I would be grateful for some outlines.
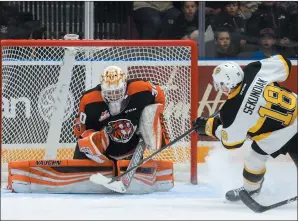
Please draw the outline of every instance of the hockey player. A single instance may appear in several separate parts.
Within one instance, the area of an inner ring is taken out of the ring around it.
[[[174,187],[173,161],[153,159],[143,164],[129,176],[125,176],[121,181],[125,188],[115,186],[99,185],[92,177],[101,175],[108,179],[119,175],[126,171],[130,166],[139,162],[142,158],[145,150],[155,151],[163,145],[168,143],[162,116],[165,99],[164,92],[161,87],[142,80],[128,81],[126,73],[116,66],[110,66],[105,69],[101,76],[100,84],[94,88],[85,92],[81,98],[79,105],[79,110],[74,129],[75,134],[78,138],[74,155],[74,160],[51,160],[29,161],[25,164],[17,162],[10,165],[9,180],[8,188],[16,192],[59,193],[109,193],[120,192],[126,194],[139,194],[168,191]],[[22,173],[18,173],[22,167]],[[68,174],[71,170],[72,175]]]
[[[298,162],[297,119],[297,95],[294,93],[280,86],[278,82],[283,82],[287,79],[291,69],[291,62],[280,55],[277,55],[270,58],[248,64],[243,70],[239,65],[234,62],[225,62],[217,66],[213,71],[212,75],[215,89],[223,92],[228,98],[220,111],[219,116],[212,118],[207,118],[201,117],[197,118],[195,125],[198,126],[196,130],[198,134],[212,136],[219,139],[224,147],[228,149],[232,149],[241,147],[247,138],[252,139],[252,145],[245,157],[245,162],[243,172],[243,187],[226,192],[226,198],[230,201],[239,201],[239,192],[244,189],[251,195],[260,193],[264,179],[266,168],[266,162],[269,157],[275,158],[279,155],[288,153],[297,166]]]
[[[162,104],[154,110],[162,113],[165,102],[164,92],[160,86],[141,80],[128,81],[127,73],[123,72],[120,67],[112,66],[108,66],[104,71],[101,77],[101,84],[84,93],[79,104],[79,111],[74,129],[74,132],[78,139],[73,159],[90,159],[96,162],[100,163],[111,160],[115,161],[123,159],[128,159],[132,156],[140,138],[140,134],[137,134],[141,115],[144,108],[152,104]],[[166,143],[166,139],[163,141]]]

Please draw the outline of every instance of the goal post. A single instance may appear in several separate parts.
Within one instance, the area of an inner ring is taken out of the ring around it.
[[[167,88],[165,114],[166,125],[171,141],[189,129],[193,120],[197,118],[198,98],[198,52],[196,42],[189,40],[162,40],[158,41],[150,40],[18,40],[2,40],[1,45],[1,96],[2,104],[1,121],[1,159],[2,173],[9,161],[24,160],[58,159],[72,159],[76,138],[73,133],[74,120],[78,110],[78,104],[83,92],[99,84],[101,72],[109,65],[119,66],[128,72],[129,79],[138,78],[151,81]],[[176,163],[182,163],[190,165],[191,183],[197,184],[197,135],[193,133],[160,154],[156,158],[172,160]]]

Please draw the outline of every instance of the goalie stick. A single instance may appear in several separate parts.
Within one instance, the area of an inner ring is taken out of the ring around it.
[[[115,182],[110,182],[111,178],[104,176],[99,173],[91,176],[90,179],[93,183],[99,184],[104,186],[107,188],[117,192],[122,193],[126,192],[130,185],[134,175],[137,169],[137,167],[135,167],[140,161],[141,160],[146,147],[146,145],[142,138],[141,138],[131,159],[129,165],[126,172],[121,175],[117,177],[121,179],[119,180],[115,180]],[[130,169],[134,167],[136,169]]]
[[[135,152],[129,166],[125,172],[118,176],[109,178],[104,176],[103,175],[99,173],[92,175],[91,174],[90,180],[94,183],[102,185],[109,189],[113,190],[117,192],[122,193],[126,192],[132,180],[134,174],[136,170],[139,166],[153,158],[153,157],[174,144],[180,140],[194,131],[198,126],[199,125],[195,125],[195,126],[188,130],[184,133],[169,143],[153,153],[144,159],[138,162],[136,158],[132,164],[132,160],[137,150]],[[214,117],[219,114],[220,110],[218,110],[209,117],[209,118]]]
[[[99,173],[92,175],[91,174],[90,180],[96,184],[100,184],[108,188],[117,192],[122,193],[126,192],[127,189],[129,185],[126,188],[126,184],[124,184],[124,180],[126,183],[126,177],[128,177],[132,180],[135,171],[139,166],[153,158],[156,155],[165,149],[171,146],[177,142],[181,139],[193,132],[197,127],[198,126],[195,126],[184,133],[172,141],[168,144],[162,147],[138,163],[137,160],[131,165],[132,159],[129,166],[125,172],[118,176],[110,178],[106,177]]]
[[[257,213],[261,213],[275,208],[280,206],[285,205],[294,201],[297,201],[298,197],[298,196],[293,197],[289,199],[276,203],[268,206],[264,206],[255,201],[248,193],[247,191],[243,190],[239,193],[241,199],[244,204],[252,210]]]

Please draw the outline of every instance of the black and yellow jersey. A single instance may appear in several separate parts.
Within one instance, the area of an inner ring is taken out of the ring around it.
[[[288,77],[291,67],[290,61],[279,55],[270,58],[248,64],[244,69],[244,80],[230,95],[220,111],[220,116],[222,125],[215,125],[214,134],[221,140],[223,145],[228,149],[241,147],[248,136],[253,140],[257,142],[268,137],[274,131],[280,130],[293,124],[297,117],[297,95],[294,93],[280,86],[279,83],[285,81]],[[272,152],[267,149],[267,153]]]
[[[163,91],[159,85],[155,85],[149,82],[141,80],[134,80],[132,81],[128,81],[127,87],[128,103],[122,112],[117,115],[113,116],[109,113],[108,106],[102,97],[100,84],[92,89],[85,92],[82,97],[79,104],[79,110],[74,129],[76,136],[79,137],[86,130],[91,129],[99,131],[106,127],[106,131],[109,130],[108,134],[110,139],[110,143],[104,155],[115,157],[125,155],[135,149],[139,140],[139,136],[136,133],[139,125],[139,121],[142,112],[145,107],[151,104],[158,103],[165,105],[165,96]]]

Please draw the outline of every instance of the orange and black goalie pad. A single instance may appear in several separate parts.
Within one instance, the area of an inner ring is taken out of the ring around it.
[[[89,177],[94,174],[99,173],[109,177],[114,176],[115,172],[114,163],[110,161],[100,164],[90,160],[30,160],[28,161],[16,161],[8,163],[8,189],[10,189],[14,192],[35,192],[56,193],[63,192],[67,193],[76,192],[75,186],[80,187],[82,192],[82,183],[89,183]],[[85,192],[83,187],[83,193]],[[87,193],[88,189],[86,189]]]
[[[14,192],[25,193],[115,193],[101,185],[95,184],[89,180],[89,177],[94,174],[100,173],[105,176],[112,177],[123,172],[127,168],[130,161],[121,160],[117,162],[117,166],[113,161],[109,161],[99,164],[90,160],[31,160],[27,161],[20,161],[10,162],[8,165],[8,184],[7,188]],[[133,180],[135,180],[129,188],[127,193],[133,193],[140,194],[145,193],[145,188],[149,190],[146,192],[167,191],[173,188],[173,164],[171,161],[161,160],[156,161],[152,160],[152,161],[147,162],[138,168]]]
[[[134,183],[133,180],[130,186],[130,189],[128,189],[127,193],[136,193],[141,186],[144,191],[148,192],[163,191],[167,191],[173,188],[174,184],[174,177],[173,162],[169,160],[150,160],[138,167],[133,177]],[[130,162],[129,160],[122,160],[117,162],[117,171],[119,172],[118,176],[119,175],[125,172]]]

